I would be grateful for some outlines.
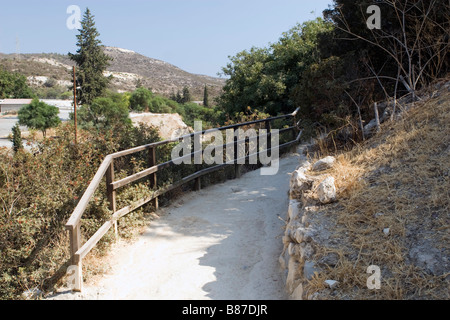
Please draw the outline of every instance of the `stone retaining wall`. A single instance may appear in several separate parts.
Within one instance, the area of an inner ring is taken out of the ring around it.
[[[300,148],[300,166],[292,174],[290,184],[290,199],[286,222],[285,233],[283,239],[284,248],[279,260],[285,276],[286,288],[290,298],[296,300],[317,299],[317,294],[311,295],[304,290],[308,280],[312,278],[315,272],[320,272],[321,263],[331,265],[339,258],[331,255],[318,262],[313,260],[313,256],[320,246],[327,246],[330,225],[317,209],[322,205],[333,202],[336,198],[336,189],[334,183],[334,178],[326,174],[308,175],[308,172],[313,171],[319,173],[331,167],[336,160],[331,156],[312,164],[302,155],[304,149]],[[331,279],[325,282],[325,286],[332,289],[339,284]]]

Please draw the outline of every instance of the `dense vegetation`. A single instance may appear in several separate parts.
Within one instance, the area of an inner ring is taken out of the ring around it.
[[[9,72],[0,65],[0,99],[5,99],[9,98],[13,99],[24,98],[30,98],[34,97],[32,90],[28,86],[26,82],[26,77],[18,73],[13,73]]]
[[[238,53],[223,70],[223,74],[229,77],[219,102],[228,114],[245,111],[248,106],[272,114],[291,112],[297,107],[301,107],[304,127],[312,132],[319,127],[329,130],[353,123],[353,128],[359,131],[363,122],[373,118],[373,102],[414,92],[448,71],[449,31],[449,4],[443,0],[426,1],[422,0],[408,1],[389,0],[377,2],[381,10],[381,30],[370,30],[366,23],[371,16],[365,12],[373,1],[361,0],[336,0],[333,6],[324,12],[324,18],[299,24],[281,36],[278,42],[264,48],[254,48]]]
[[[45,139],[41,141],[28,141],[34,145],[31,152],[21,149],[14,153],[4,148],[0,150],[0,252],[0,298],[5,299],[17,298],[21,293],[30,288],[37,287],[44,289],[51,287],[58,278],[65,274],[68,260],[68,244],[64,226],[78,201],[106,155],[110,153],[159,140],[158,134],[154,129],[143,126],[138,127],[122,126],[120,134],[112,129],[90,130],[80,130],[77,146],[73,142],[73,125],[65,122],[56,129],[56,138]],[[110,215],[103,185],[91,203],[83,218],[83,233],[85,237],[91,236]],[[119,194],[118,202],[121,206],[125,201],[131,201],[143,194],[148,188],[145,183],[141,186],[134,186],[131,191],[125,191]],[[135,158],[117,164],[116,172],[120,175],[122,171],[134,170],[141,167],[143,159]],[[125,236],[129,227],[143,222],[143,212],[139,211],[130,216],[132,223],[124,224],[120,233]],[[107,244],[110,239],[106,238],[102,245]],[[117,140],[118,134],[125,139]]]

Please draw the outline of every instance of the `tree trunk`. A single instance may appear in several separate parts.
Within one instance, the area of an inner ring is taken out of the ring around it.
[[[376,101],[374,104],[375,117],[376,123],[377,133],[381,132],[381,126],[379,116],[378,107]]]

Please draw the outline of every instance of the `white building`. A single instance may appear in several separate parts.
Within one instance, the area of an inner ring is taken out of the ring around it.
[[[57,107],[61,109],[73,109],[73,100],[67,100],[49,99],[40,99],[40,101],[53,106]]]
[[[5,100],[0,100],[0,113],[13,112],[17,112],[24,106],[29,105],[32,101],[32,99],[3,99]]]

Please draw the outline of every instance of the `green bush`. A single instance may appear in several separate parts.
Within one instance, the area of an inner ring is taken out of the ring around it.
[[[30,104],[23,107],[18,111],[19,124],[24,125],[30,128],[42,131],[44,137],[46,137],[46,131],[51,128],[55,127],[61,123],[61,121],[58,116],[59,110],[57,107],[49,105],[43,102],[39,101],[36,97]]]
[[[27,84],[27,80],[25,76],[21,74],[8,72],[3,66],[0,66],[0,99],[4,99],[11,98],[15,99],[24,98],[33,98],[34,94],[31,89]]]
[[[126,131],[126,144],[119,146],[112,134],[106,131],[100,132],[80,130],[78,143],[76,148],[73,143],[73,125],[65,123],[57,128],[56,139],[47,139],[42,142],[34,141],[35,146],[30,153],[19,149],[15,154],[5,148],[0,150],[0,299],[17,299],[26,289],[38,287],[42,290],[50,288],[60,276],[65,274],[69,257],[69,244],[64,226],[92,178],[106,155],[120,150],[157,141],[159,137],[155,130],[146,126],[142,126]],[[89,205],[82,219],[82,227],[83,241],[89,238],[111,215],[105,193],[106,187],[103,182]],[[134,197],[138,198],[144,195],[145,181],[122,190],[118,195],[118,204],[122,205]],[[135,170],[140,167],[134,162],[117,162],[116,172],[120,173]],[[121,229],[124,234],[128,233],[132,226],[143,222],[134,221],[129,227],[125,222]],[[110,238],[105,237],[98,248],[107,245]],[[141,155],[136,161],[142,163],[146,160],[146,155]],[[135,213],[130,217],[141,218],[142,213]]]

